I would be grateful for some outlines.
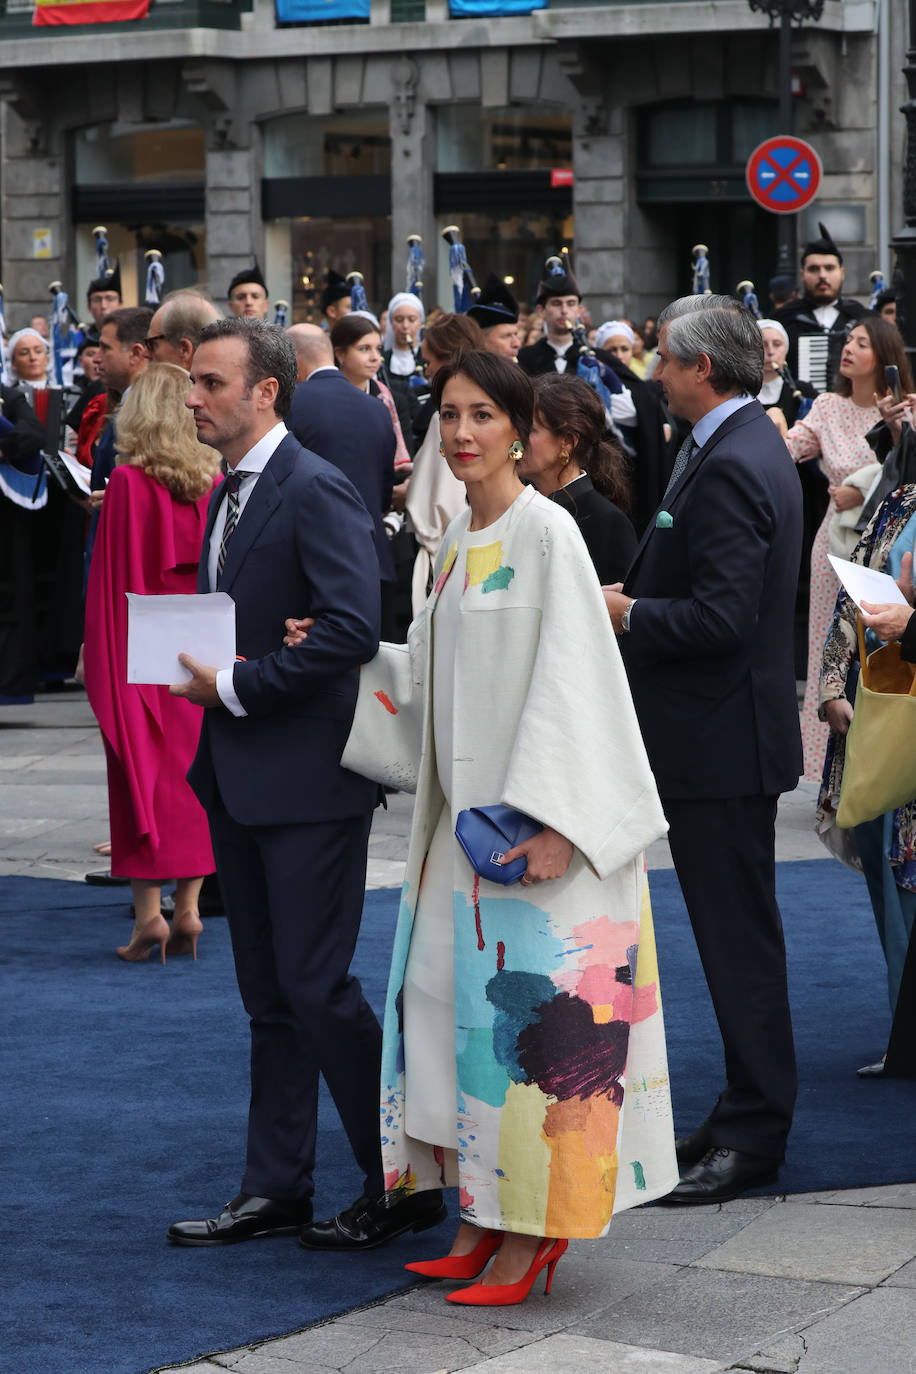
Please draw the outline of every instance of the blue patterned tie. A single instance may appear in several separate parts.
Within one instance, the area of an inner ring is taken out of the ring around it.
[[[218,582],[222,574],[227,554],[228,546],[236,527],[240,511],[239,498],[239,491],[243,474],[233,471],[226,479],[227,493],[227,504],[226,517],[217,559]]]
[[[670,478],[662,499],[663,503],[669,493],[678,481],[687,467],[694,448],[693,432],[691,431],[682,444],[677,454]]]

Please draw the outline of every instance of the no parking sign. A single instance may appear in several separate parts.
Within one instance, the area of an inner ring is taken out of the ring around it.
[[[791,135],[779,135],[764,141],[752,153],[746,166],[746,181],[750,194],[763,208],[777,214],[796,213],[806,207],[816,196],[820,183],[822,170],[819,156],[809,144]]]

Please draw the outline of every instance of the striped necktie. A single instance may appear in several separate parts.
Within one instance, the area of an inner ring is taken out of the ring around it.
[[[693,432],[691,431],[682,444],[677,454],[670,478],[661,501],[666,499],[669,493],[678,481],[687,467],[694,448]]]
[[[239,490],[244,473],[232,472],[226,477],[227,495],[226,518],[218,554],[217,565],[218,581],[222,574],[230,541],[237,525],[240,510],[239,499]]]

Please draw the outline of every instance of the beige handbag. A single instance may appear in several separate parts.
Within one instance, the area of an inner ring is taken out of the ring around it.
[[[852,721],[846,740],[845,762],[836,825],[848,829],[878,817],[916,799],[916,666],[901,660],[899,643],[889,642],[866,657],[864,628],[861,617],[856,615],[861,668]]]

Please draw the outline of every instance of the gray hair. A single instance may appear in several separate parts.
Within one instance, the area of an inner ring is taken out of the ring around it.
[[[199,345],[225,338],[236,338],[244,342],[247,348],[246,385],[250,388],[263,379],[274,378],[279,385],[273,409],[278,418],[284,419],[290,410],[294,390],[299,381],[295,348],[282,329],[259,320],[231,316],[218,319],[201,330]]]
[[[196,347],[203,328],[221,318],[214,305],[200,294],[190,291],[177,291],[168,295],[162,304],[162,331],[165,338],[176,349],[183,338]]]
[[[755,317],[746,307],[727,295],[685,295],[665,307],[658,316],[657,329],[667,326],[666,341],[668,351],[682,366],[691,366],[702,353],[711,360],[710,385],[719,394],[738,392],[756,396],[763,383],[764,355],[762,339]]]

